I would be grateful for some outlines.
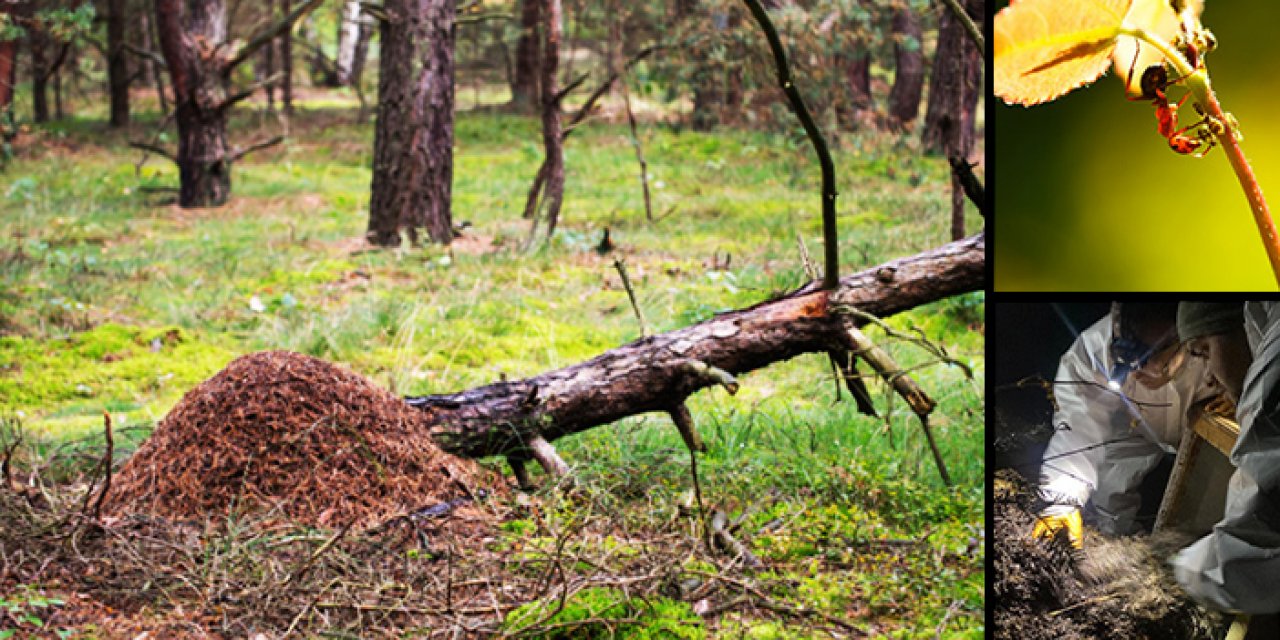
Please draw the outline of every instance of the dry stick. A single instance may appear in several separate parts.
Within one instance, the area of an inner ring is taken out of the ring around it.
[[[680,402],[669,410],[669,414],[681,435],[690,454],[690,469],[698,510],[699,522],[703,523],[703,530],[704,540],[710,550],[713,536],[712,526],[707,522],[697,466],[697,452],[706,452],[706,447],[696,429],[693,422],[691,414],[684,402]]]
[[[625,111],[627,116],[631,135],[631,141],[635,151],[640,170],[640,175],[646,218],[650,223],[655,221],[652,211],[651,196],[648,178],[647,163],[643,153],[642,145],[638,136],[636,119],[632,108],[628,86],[625,77],[622,83],[622,93]]]
[[[228,162],[234,163],[250,153],[277,145],[281,143],[285,140],[285,136],[275,136],[275,137],[252,144],[242,149],[237,149],[233,151],[229,158]]]
[[[136,148],[165,157],[176,164],[177,160],[176,155],[169,152],[158,145],[159,140],[164,130],[172,121],[176,115],[176,110],[169,112],[157,127],[150,143],[142,142],[128,141],[131,147]],[[148,155],[144,153],[135,165],[135,176],[139,175],[142,167],[148,159]]]
[[[570,471],[569,467],[559,455],[551,444],[544,437],[538,436],[529,440],[529,448],[534,459],[539,462],[548,475],[556,478],[566,476]]]
[[[98,519],[102,503],[110,488],[112,477],[112,463],[114,448],[110,414],[104,410],[104,429],[106,450],[100,466],[104,469],[104,479],[102,487],[92,508],[88,508],[90,498],[93,493],[94,487],[91,483],[80,512],[87,515],[91,512],[93,518]]]
[[[951,11],[958,20],[962,23],[970,37],[974,42],[980,55],[982,55],[985,51],[984,39],[975,23],[974,22],[957,0],[943,0],[943,2]]]
[[[508,456],[507,460],[517,481],[518,487],[522,489],[528,489],[533,486],[524,459],[519,458],[512,456]]]
[[[327,540],[309,556],[305,562],[295,571],[288,575],[280,586],[285,587],[292,583],[306,573],[310,568],[319,558],[333,547],[352,527],[355,522],[351,522],[342,527],[339,531]]]
[[[888,353],[873,343],[853,322],[845,321],[845,329],[854,349],[854,354],[860,357],[874,368],[908,404],[919,418],[933,455],[937,467],[946,487],[952,485],[951,480],[929,425],[928,418],[936,404],[915,381],[905,374]]]
[[[834,164],[826,142],[808,110],[791,76],[784,48],[775,28],[759,0],[744,0],[757,22],[764,31],[774,57],[779,84],[802,125],[818,156],[822,174],[822,198],[824,246],[824,266],[823,289],[834,290],[839,286],[839,270],[836,219],[836,200],[837,196]]]
[[[4,488],[16,491],[20,488],[21,484],[13,480],[12,475],[11,462],[13,456],[22,443],[24,438],[22,429],[16,421],[11,424],[13,424],[13,441],[5,443],[6,445],[3,451],[3,455],[0,459],[0,476],[4,481]]]
[[[710,527],[713,539],[737,558],[741,558],[746,566],[756,570],[764,568],[764,564],[741,542],[734,537],[728,530],[728,516],[721,510],[717,509],[713,513],[710,520]]]
[[[895,329],[880,318],[852,307],[841,307],[841,311],[880,327],[889,336],[915,344],[943,363],[960,368],[968,379],[973,379],[972,368],[967,364],[951,356],[946,352],[945,348],[930,341],[926,337],[909,335]]]
[[[681,402],[670,409],[669,413],[683,440],[689,450],[706,453],[707,449],[693,423],[691,414],[685,404]]]
[[[953,174],[957,179],[964,193],[975,206],[981,215],[985,218],[987,214],[987,206],[985,198],[985,189],[973,171],[975,165],[970,163],[962,157],[957,156],[949,158]]]
[[[629,298],[630,302],[639,324],[640,328],[640,337],[643,338],[649,335],[647,324],[632,287],[624,262],[620,258],[615,258],[614,265],[620,275],[622,283]]]

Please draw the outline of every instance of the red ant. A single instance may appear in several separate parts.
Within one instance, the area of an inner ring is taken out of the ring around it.
[[[1170,102],[1163,90],[1182,79],[1170,80],[1163,64],[1151,66],[1144,70],[1140,83],[1141,94],[1135,98],[1128,98],[1135,101],[1151,100],[1156,112],[1159,134],[1166,138],[1171,149],[1177,153],[1185,155],[1195,153],[1204,145],[1208,143],[1198,156],[1203,155],[1213,148],[1215,141],[1210,131],[1206,132],[1203,126],[1209,121],[1208,117],[1178,130],[1177,110],[1184,103],[1190,94],[1185,95],[1175,104]],[[1185,131],[1196,129],[1197,136],[1186,135]],[[1133,70],[1131,62],[1130,78]],[[1135,50],[1135,63],[1138,54]]]

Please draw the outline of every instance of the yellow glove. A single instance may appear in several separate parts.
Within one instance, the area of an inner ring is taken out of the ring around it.
[[[1083,546],[1083,531],[1081,515],[1079,508],[1070,507],[1060,512],[1054,507],[1038,515],[1032,534],[1032,538],[1055,538],[1059,531],[1065,530],[1072,546],[1080,550]]]

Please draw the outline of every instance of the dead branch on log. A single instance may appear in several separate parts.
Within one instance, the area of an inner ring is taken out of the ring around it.
[[[685,403],[678,403],[669,412],[671,417],[687,447],[692,452],[706,452],[707,448],[693,424],[692,417]]]
[[[865,360],[908,404],[919,418],[934,457],[935,463],[946,486],[951,486],[951,480],[943,459],[937,446],[928,422],[928,417],[936,406],[936,402],[930,398],[918,384],[901,369],[888,353],[870,340],[846,314],[845,319],[845,330],[849,339],[852,354]]]
[[[844,278],[837,289],[825,292],[816,281],[790,294],[744,309],[726,313],[686,328],[641,339],[575,365],[519,381],[505,381],[452,394],[405,398],[409,404],[428,413],[427,430],[446,452],[470,458],[502,455],[511,460],[528,460],[533,439],[553,440],[631,416],[656,411],[666,412],[692,394],[711,385],[726,384],[736,376],[806,353],[826,353],[837,348],[849,348],[846,326],[865,324],[865,320],[839,313],[837,307],[850,307],[882,318],[957,294],[981,289],[984,285],[985,239],[981,234],[913,256],[895,260]]]

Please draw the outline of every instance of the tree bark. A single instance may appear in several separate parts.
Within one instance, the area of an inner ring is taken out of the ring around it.
[[[944,153],[948,158],[967,159],[973,148],[974,136],[974,116],[980,83],[983,60],[961,22],[948,10],[941,14],[938,45],[930,83],[931,88],[922,140],[927,151]],[[963,188],[957,176],[952,176],[952,238],[961,237],[964,233],[964,201]],[[976,24],[984,24],[984,4],[979,0],[965,0],[962,5]]]
[[[51,39],[42,30],[33,28],[28,30],[28,40],[31,57],[31,65],[33,113],[33,122],[38,123],[48,122],[50,118],[48,104],[48,84],[50,61],[50,53]]]
[[[540,71],[541,65],[539,60],[540,26],[542,22],[541,9],[543,0],[520,0],[521,10],[520,17],[521,33],[517,43],[512,88],[512,108],[521,112],[531,112],[540,102],[541,91],[540,86]]]
[[[612,350],[586,362],[519,381],[502,382],[453,394],[405,398],[409,404],[428,413],[429,433],[448,453],[473,458],[502,455],[517,461],[532,459],[530,444],[539,438],[549,441],[640,413],[674,411],[692,394],[708,386],[734,381],[724,374],[735,376],[804,354],[853,348],[844,323],[854,321],[841,310],[848,306],[882,318],[932,301],[983,288],[985,280],[985,237],[976,236],[908,258],[897,260],[844,278],[836,291],[821,291],[817,282],[784,297],[720,315],[697,325],[640,340]]]
[[[231,185],[231,164],[244,153],[229,149],[226,130],[227,113],[236,102],[252,95],[252,89],[229,96],[227,89],[233,69],[274,41],[299,18],[319,4],[320,0],[305,0],[298,8],[251,37],[240,47],[229,47],[227,40],[227,18],[225,0],[155,0],[155,15],[161,47],[172,82],[178,131],[179,205],[185,208],[223,205],[229,197]],[[266,145],[252,145],[251,149]]]
[[[384,7],[388,17],[382,22],[382,45],[370,210],[367,241],[378,246],[398,246],[402,229],[407,232],[412,242],[418,243],[418,230],[425,228],[432,241],[447,244],[452,240],[451,201],[454,94],[454,62],[455,8],[453,0],[389,0]]]
[[[144,63],[147,67],[162,113],[169,113],[169,104],[163,77],[163,67],[150,57]],[[157,50],[156,42],[157,38],[149,12],[143,12],[140,16],[140,27],[142,31],[145,47],[149,51]]]
[[[891,127],[897,129],[910,127],[917,118],[921,99],[924,77],[924,64],[922,32],[918,18],[907,4],[900,4],[894,8],[892,22],[895,56],[895,80],[889,96],[889,121]]]
[[[126,0],[109,0],[107,10],[107,36],[108,80],[110,99],[110,125],[115,128],[125,127],[129,124],[130,114],[129,94],[130,76],[124,43],[126,26]]]
[[[276,59],[276,42],[272,41],[263,48],[262,61],[262,72],[259,77],[263,79],[274,77],[277,68]],[[276,82],[270,82],[263,87],[266,95],[266,107],[267,113],[275,113],[275,96]],[[276,15],[276,0],[266,0],[266,13],[273,20]]]
[[[543,31],[545,37],[540,82],[541,93],[543,136],[545,153],[546,183],[543,194],[544,212],[547,222],[547,240],[554,236],[563,200],[565,177],[562,129],[560,119],[560,101],[557,97],[557,74],[562,33],[562,22],[561,0],[544,0],[542,11],[544,20]]]
[[[187,3],[187,13],[183,15],[182,0],[155,0],[157,28],[162,49],[173,85],[178,131],[178,152],[176,156],[180,180],[179,205],[185,208],[223,205],[229,196],[231,186],[230,155],[227,140],[224,104],[227,97],[224,85],[222,57],[212,52],[226,40],[224,0],[202,0]]]
[[[280,65],[282,73],[281,86],[281,100],[284,113],[289,116],[293,116],[293,90],[292,73],[293,67],[292,44],[292,28],[287,28],[280,37]],[[292,0],[282,0],[282,15],[289,15],[292,10]]]

